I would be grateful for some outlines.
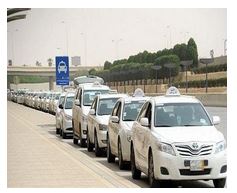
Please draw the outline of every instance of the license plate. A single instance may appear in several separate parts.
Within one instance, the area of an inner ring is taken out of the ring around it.
[[[204,170],[204,161],[202,160],[190,160],[190,171],[197,171]]]

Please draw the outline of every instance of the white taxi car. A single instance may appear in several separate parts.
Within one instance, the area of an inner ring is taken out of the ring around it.
[[[201,102],[194,97],[180,95],[179,91],[174,87],[170,87],[165,96],[160,96],[152,98],[145,103],[132,127],[131,144],[131,162],[132,178],[139,179],[142,172],[148,175],[149,181],[151,187],[160,187],[162,180],[213,180],[214,187],[225,187],[227,167],[226,152],[226,142],[222,133],[218,131],[214,126],[220,122],[219,116],[213,116],[211,119]]]
[[[96,95],[109,93],[110,90],[108,86],[102,85],[97,82],[93,83],[90,83],[80,84],[76,91],[75,102],[74,100],[73,109],[72,116],[73,116],[72,120],[73,132],[73,140],[74,144],[78,144],[78,140],[80,140],[80,146],[84,147],[86,146],[87,132],[87,116],[89,112],[92,103]]]
[[[132,97],[130,97],[120,98],[117,102],[114,107],[110,118],[109,119],[108,129],[107,136],[107,160],[109,163],[115,161],[115,157],[118,157],[119,161],[119,167],[120,169],[124,169],[128,164],[129,167],[130,161],[130,148],[131,132],[131,128],[142,106],[145,102],[145,101],[149,99],[148,97],[144,97],[144,92],[140,89],[139,89],[134,92],[138,94],[136,94]]]
[[[95,148],[95,154],[96,156],[100,156],[102,152],[107,146],[107,138],[106,134],[107,134],[108,121],[113,108],[116,102],[119,98],[129,96],[125,94],[103,94],[101,95],[96,96],[93,102],[87,118],[88,122],[87,141],[87,147],[88,151],[92,151],[94,146]]]
[[[64,140],[67,136],[67,135],[71,135],[73,134],[72,125],[72,108],[74,100],[75,94],[74,92],[67,92],[65,96],[64,102],[58,106],[60,107],[58,108],[62,109],[60,113],[61,113],[61,125],[60,123],[61,129],[61,135]]]

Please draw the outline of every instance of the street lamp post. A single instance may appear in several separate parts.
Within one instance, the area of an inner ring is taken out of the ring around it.
[[[169,70],[169,87],[171,84],[171,70],[173,67],[174,69],[176,65],[174,64],[176,63],[167,63],[163,65],[165,66],[164,67],[168,68]]]
[[[157,66],[152,66],[151,68],[155,70],[156,70],[156,93],[158,93],[158,87],[157,89],[158,85],[158,70],[159,70],[163,67],[161,66],[155,65]]]
[[[185,67],[186,79],[186,92],[187,94],[188,87],[187,74],[187,67],[193,64],[193,60],[188,60],[184,61],[181,61],[180,64]]]
[[[86,33],[80,33],[80,35],[84,36],[84,47],[85,61],[85,67],[87,64],[87,37]]]
[[[66,37],[66,51],[68,57],[68,27],[67,22],[63,21],[60,22],[63,23],[65,25]]]
[[[213,58],[203,58],[199,60],[201,61],[200,62],[206,65],[206,82],[205,80],[206,94],[208,91],[208,78],[207,65],[213,62],[214,61]]]
[[[112,40],[113,43],[115,43],[116,57],[117,61],[119,58],[119,42],[123,41],[123,39],[119,38],[121,39],[116,40]]]

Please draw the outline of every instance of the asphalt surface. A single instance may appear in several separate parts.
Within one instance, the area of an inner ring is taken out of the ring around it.
[[[8,119],[8,170],[8,187],[134,187],[141,187],[145,188],[149,187],[147,177],[143,174],[140,180],[133,180],[129,170],[120,170],[118,166],[118,161],[112,164],[107,162],[106,157],[95,157],[94,152],[88,152],[86,148],[82,148],[77,145],[74,145],[72,139],[63,139],[58,135],[55,134],[55,119],[53,115],[38,111],[12,102],[8,102]],[[169,183],[166,187],[201,188],[213,188],[212,181],[185,181]],[[216,127],[226,136],[227,130],[226,124],[227,122],[227,108],[211,107],[207,107],[207,110],[211,116],[216,115],[220,116],[222,123]]]

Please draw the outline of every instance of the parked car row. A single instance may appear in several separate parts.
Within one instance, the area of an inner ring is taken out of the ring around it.
[[[54,114],[56,113],[56,110],[57,102],[61,93],[60,92],[40,91],[30,91],[27,89],[21,89],[14,92],[14,91],[9,92],[8,96],[8,100],[10,100],[17,103],[22,104],[26,106]]]
[[[194,97],[181,95],[176,87],[170,87],[165,95],[161,96],[151,97],[145,96],[141,89],[137,89],[132,96],[125,94],[119,94],[111,91],[110,87],[97,83],[85,83],[79,84],[75,90],[61,93],[53,93],[49,92],[37,93],[28,93],[29,97],[35,98],[33,105],[39,97],[44,105],[39,106],[47,112],[51,109],[49,104],[52,99],[58,101],[55,108],[56,132],[63,137],[72,136],[74,144],[78,144],[82,147],[86,147],[89,152],[94,151],[96,156],[107,155],[107,161],[112,164],[117,157],[120,169],[131,169],[132,179],[139,179],[142,173],[148,175],[150,187],[160,187],[164,181],[171,180],[213,180],[214,187],[224,187],[226,182],[227,165],[226,154],[226,142],[222,133],[218,131],[215,127],[220,121],[219,116],[210,116],[200,101]]]

